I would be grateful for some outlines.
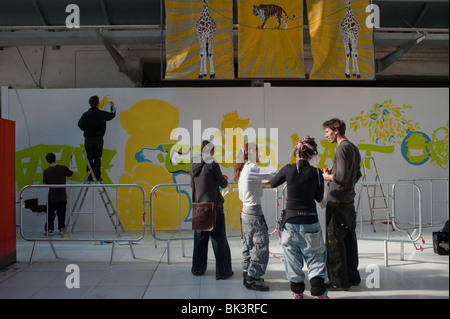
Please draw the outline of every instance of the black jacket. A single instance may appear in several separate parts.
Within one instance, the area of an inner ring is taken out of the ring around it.
[[[78,125],[81,130],[84,131],[84,137],[104,137],[106,130],[106,122],[111,120],[116,116],[115,108],[111,106],[111,112],[100,110],[96,107],[92,107],[82,115],[78,122]]]
[[[283,167],[270,182],[272,187],[276,187],[286,182],[287,184],[287,191],[286,212],[284,221],[288,221],[295,224],[310,224],[318,221],[316,206],[315,201],[319,202],[322,201],[324,194],[324,181],[322,171],[309,165],[306,160],[299,160],[299,171],[298,173],[296,164],[289,164]]]
[[[203,161],[200,157],[196,157],[191,166],[190,170],[191,182],[195,183],[195,198],[193,198],[193,202],[216,202],[217,206],[223,206],[224,200],[219,190],[219,186],[223,188],[228,187],[228,182],[222,174],[219,164],[215,161],[207,162]]]

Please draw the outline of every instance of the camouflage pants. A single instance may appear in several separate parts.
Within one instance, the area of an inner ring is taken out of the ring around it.
[[[267,226],[263,215],[258,216],[241,213],[241,221],[243,245],[243,272],[254,278],[260,278],[265,274],[269,258],[269,242]]]

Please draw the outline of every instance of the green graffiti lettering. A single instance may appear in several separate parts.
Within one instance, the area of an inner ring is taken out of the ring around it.
[[[41,144],[15,152],[15,176],[18,189],[21,189],[27,185],[42,184],[43,172],[48,166],[45,156],[49,153],[55,153],[57,159],[57,163],[69,167],[75,174],[68,179],[77,182],[83,182],[85,178],[87,165],[80,150],[82,146],[78,147],[74,147],[67,145],[47,145]],[[101,172],[104,183],[112,183],[107,173],[113,166],[111,162],[117,151],[105,149],[103,151]]]
[[[188,173],[190,169],[190,160],[185,158],[177,158],[177,154],[186,154],[189,150],[189,145],[181,145],[173,143],[162,144],[162,148],[166,153],[166,155],[164,163],[167,170],[171,173],[184,172]],[[162,154],[158,154],[158,156],[161,155]]]
[[[447,122],[445,126],[438,128],[433,132],[431,141],[428,145],[430,153],[430,159],[431,159],[430,163],[433,165],[437,165],[444,169],[449,168],[449,122]]]
[[[335,152],[336,144],[332,143],[327,140],[320,140],[321,145],[324,149],[323,153],[319,154],[318,156],[320,160],[319,159],[318,167],[320,168],[324,168],[328,167],[325,163],[326,159],[330,159],[332,163],[334,156]]]
[[[361,155],[364,157],[371,157],[373,151],[374,152],[389,154],[394,152],[395,148],[393,145],[389,146],[380,145],[366,144],[358,144],[357,146],[360,151],[365,152],[365,155]],[[370,169],[370,159],[366,158],[363,164],[368,169]]]
[[[357,146],[360,151],[363,152],[362,157],[370,157],[372,154],[372,152],[376,152],[380,153],[389,154],[394,152],[395,148],[393,145],[389,146],[369,144],[358,144]],[[318,167],[323,168],[328,167],[325,163],[327,159],[333,160],[335,152],[336,144],[331,143],[327,140],[321,140],[320,143],[324,150],[321,154],[317,155],[320,159]],[[366,158],[363,164],[366,168],[370,169],[370,160]]]

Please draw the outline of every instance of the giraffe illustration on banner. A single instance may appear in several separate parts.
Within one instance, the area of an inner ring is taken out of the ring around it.
[[[350,78],[349,62],[350,56],[352,60],[353,75],[360,79],[360,75],[358,67],[358,52],[357,54],[358,41],[360,30],[360,24],[354,15],[351,8],[351,0],[346,0],[346,12],[344,17],[341,22],[339,27],[346,54],[346,65],[345,74],[346,78]]]
[[[203,8],[200,16],[196,23],[196,29],[198,38],[200,45],[200,70],[198,78],[202,78],[207,76],[207,59],[209,56],[210,68],[210,78],[215,78],[214,64],[213,57],[213,52],[215,41],[215,37],[217,28],[216,23],[209,11],[208,4],[208,0],[203,0]]]

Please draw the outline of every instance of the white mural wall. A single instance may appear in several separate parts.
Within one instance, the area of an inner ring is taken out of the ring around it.
[[[254,128],[262,154],[262,164],[276,170],[292,161],[290,154],[295,141],[307,135],[314,137],[320,146],[318,158],[311,163],[322,168],[331,166],[335,146],[325,139],[321,124],[334,116],[343,119],[347,125],[347,137],[358,146],[363,156],[373,156],[382,181],[394,181],[406,178],[449,178],[449,88],[350,88],[328,87],[279,88],[267,86],[257,88],[188,88],[138,89],[134,88],[21,90],[8,89],[7,99],[3,99],[2,116],[16,122],[16,180],[18,193],[25,185],[42,184],[42,171],[48,166],[44,156],[49,152],[55,152],[59,163],[69,166],[76,174],[67,183],[80,183],[84,180],[86,165],[79,150],[83,147],[84,139],[77,125],[78,119],[88,108],[88,98],[93,95],[99,95],[102,108],[109,109],[108,101],[114,101],[118,112],[116,118],[107,124],[102,162],[104,183],[129,183],[141,185],[148,194],[156,184],[189,183],[189,163],[182,160],[189,157],[189,147],[196,151],[202,138],[213,136],[216,146],[216,158],[231,182],[233,175],[233,160],[240,146],[236,145],[245,132],[238,129]],[[154,221],[156,229],[190,228],[190,187],[160,187],[154,193]],[[116,200],[120,218],[127,229],[142,229],[142,201],[136,191],[118,191]],[[233,228],[239,228],[240,203],[235,192],[230,192],[227,207],[227,224]],[[274,191],[266,191],[264,207],[269,227],[274,227],[276,204]],[[43,229],[42,219],[25,210],[27,228]],[[447,204],[439,204],[434,208],[433,221],[442,222],[447,219]],[[435,196],[446,197],[447,185],[441,184],[434,188]],[[373,164],[364,160],[367,171],[373,173]],[[402,213],[408,223],[410,214],[408,206]],[[366,220],[369,214],[365,203],[362,212]],[[429,198],[424,200],[424,206],[430,207]],[[172,146],[184,146],[179,149]]]

